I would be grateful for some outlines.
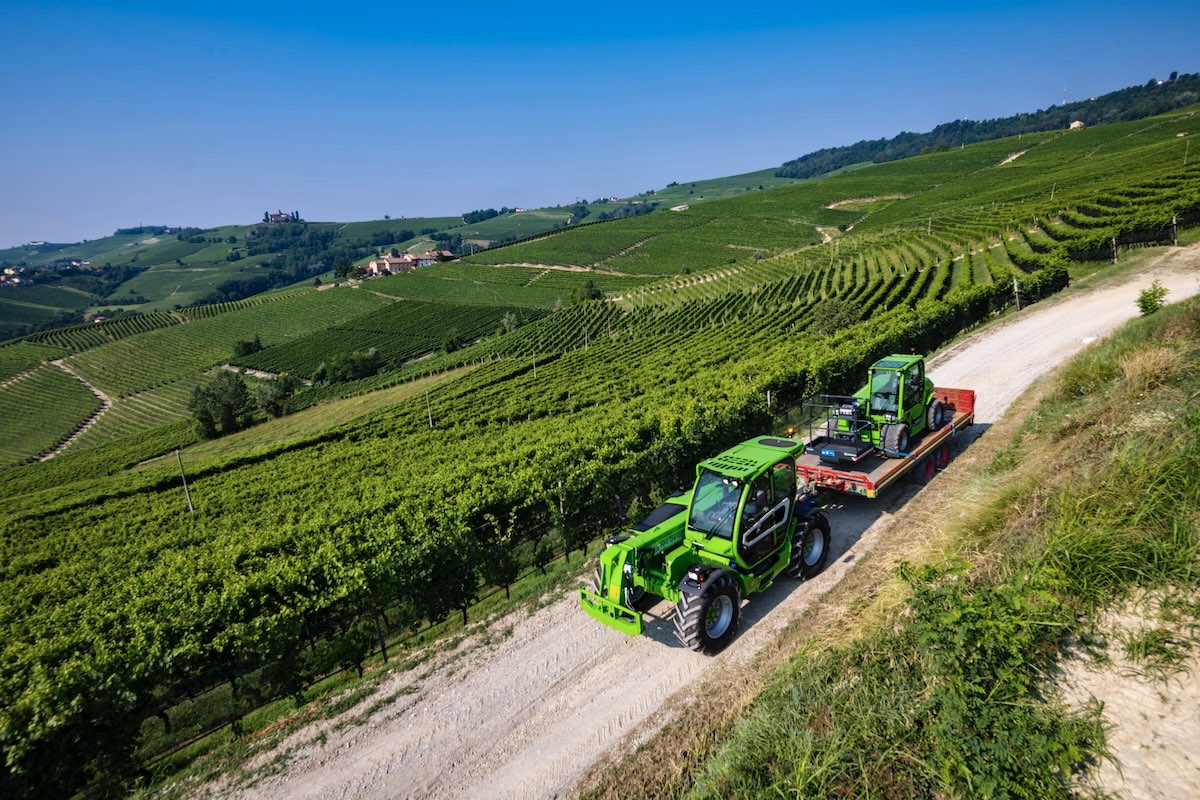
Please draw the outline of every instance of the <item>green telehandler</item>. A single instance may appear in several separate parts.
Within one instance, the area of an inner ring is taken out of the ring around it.
[[[939,431],[950,418],[952,410],[940,396],[933,381],[926,377],[924,357],[920,355],[893,354],[877,361],[869,369],[867,383],[852,396],[820,395],[807,401],[803,406],[809,432],[809,446],[826,463],[855,464],[868,455],[880,454],[888,458],[906,458],[910,456],[910,443],[925,433]],[[818,436],[813,433],[814,425],[819,427]]]
[[[623,535],[611,538],[601,553],[594,588],[580,587],[580,604],[590,616],[626,634],[639,635],[644,629],[643,610],[652,596],[675,604],[674,623],[676,636],[688,648],[711,655],[720,651],[735,637],[742,598],[768,588],[781,573],[804,579],[820,573],[830,550],[830,526],[811,493],[797,490],[796,458],[804,453],[804,444],[785,438],[759,437],[744,442],[698,464],[693,488],[669,499]]]

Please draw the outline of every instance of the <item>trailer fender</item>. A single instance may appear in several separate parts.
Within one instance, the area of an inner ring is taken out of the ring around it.
[[[723,575],[733,575],[734,571],[728,568],[704,565],[698,565],[689,569],[688,574],[679,584],[679,591],[683,594],[694,596],[702,596],[709,586]],[[693,575],[699,576],[702,580],[696,580]],[[734,581],[741,585],[735,576]]]

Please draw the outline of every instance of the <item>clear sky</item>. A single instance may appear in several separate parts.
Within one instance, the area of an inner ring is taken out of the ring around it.
[[[1109,2],[919,3],[626,3],[508,3],[290,2],[19,2],[0,0],[0,248],[35,239],[63,242],[108,235],[117,227],[148,224],[207,226],[254,222],[267,209],[297,210],[308,220],[347,220],[459,213],[481,207],[552,205],[771,167],[819,148],[925,129],[956,118],[984,119],[1037,109],[1200,68],[1200,3]]]

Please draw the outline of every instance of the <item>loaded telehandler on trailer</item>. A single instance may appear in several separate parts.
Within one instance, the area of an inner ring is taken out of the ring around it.
[[[975,394],[972,390],[935,387],[925,376],[923,356],[891,354],[870,367],[867,384],[852,396],[818,396],[803,404],[802,425],[808,435],[753,438],[697,465],[693,489],[673,496],[622,535],[607,540],[591,589],[580,587],[580,604],[590,616],[626,634],[639,635],[644,629],[643,611],[652,596],[674,603],[675,634],[684,645],[709,655],[720,651],[735,637],[742,597],[767,589],[780,574],[803,579],[820,573],[831,545],[830,524],[818,507],[818,497],[835,492],[873,497],[908,473],[923,484],[949,462],[949,439],[974,423]]]
[[[867,384],[851,396],[821,395],[803,403],[799,438],[806,442],[806,452],[796,460],[799,479],[812,491],[856,494],[872,498],[908,473],[918,483],[927,483],[950,459],[949,439],[974,423],[975,391],[937,386],[925,376],[924,356],[896,354],[885,357],[870,367]]]

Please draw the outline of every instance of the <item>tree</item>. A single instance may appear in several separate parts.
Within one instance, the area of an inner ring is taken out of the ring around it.
[[[598,288],[593,280],[588,280],[584,287],[576,288],[572,294],[572,299],[574,303],[579,303],[590,300],[602,299],[604,295],[602,290]]]
[[[275,378],[265,381],[256,386],[254,392],[255,403],[262,412],[276,418],[283,416],[287,411],[287,402],[299,386],[301,381],[287,373],[282,373]]]
[[[343,257],[337,261],[334,267],[334,273],[337,278],[342,279],[349,277],[355,268],[350,259]]]
[[[319,366],[312,376],[313,381],[335,383],[353,380],[374,375],[382,365],[377,349],[371,348],[366,351],[357,351],[335,355]]]
[[[252,420],[252,405],[249,391],[241,374],[227,370],[219,370],[210,383],[196,387],[187,406],[195,418],[200,435],[205,438],[213,438],[236,431],[250,424]]]
[[[441,347],[445,352],[450,353],[459,349],[463,343],[463,338],[459,333],[457,328],[452,327],[443,333],[441,340]]]
[[[244,357],[260,351],[264,348],[257,333],[252,340],[240,340],[235,342],[234,349],[235,357]]]

